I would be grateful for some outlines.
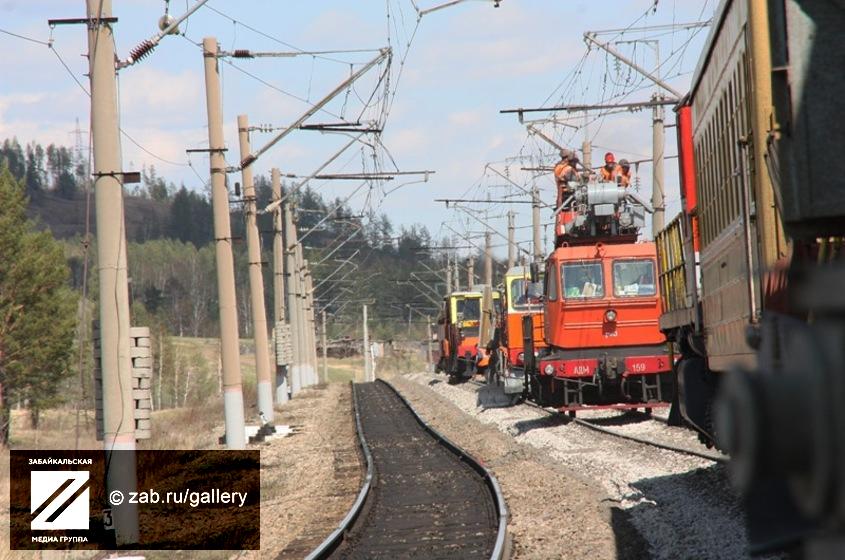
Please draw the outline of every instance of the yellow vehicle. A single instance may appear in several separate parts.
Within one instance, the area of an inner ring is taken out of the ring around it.
[[[479,367],[486,367],[486,361],[477,364],[479,354],[478,350],[482,309],[482,291],[457,291],[445,297],[443,307],[438,320],[438,335],[440,350],[440,359],[437,365],[437,369],[446,373],[455,381],[470,378]],[[498,293],[494,291],[494,302],[498,302],[500,297]]]
[[[496,321],[496,349],[491,357],[490,373],[496,377],[505,395],[521,396],[526,388],[524,369],[526,342],[532,355],[546,346],[543,334],[543,282],[542,275],[532,283],[529,268],[524,266],[516,266],[507,271],[502,289],[504,300]],[[523,329],[525,317],[531,317],[532,332],[528,334],[528,342]]]

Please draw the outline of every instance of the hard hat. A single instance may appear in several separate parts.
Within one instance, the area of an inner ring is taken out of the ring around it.
[[[629,167],[630,165],[630,164],[627,159],[622,159],[619,161],[619,165],[623,167]]]
[[[605,163],[611,163],[615,161],[615,157],[613,153],[609,152],[607,152],[604,157]]]
[[[572,157],[572,151],[568,149],[561,149],[560,151],[560,155],[562,159],[568,159]]]

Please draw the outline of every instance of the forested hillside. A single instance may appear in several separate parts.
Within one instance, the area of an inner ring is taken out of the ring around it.
[[[371,330],[379,338],[408,337],[408,318],[411,314],[410,334],[417,338],[425,335],[424,315],[436,316],[437,293],[443,293],[443,274],[432,273],[446,267],[440,255],[426,250],[433,242],[425,227],[417,225],[395,227],[387,215],[361,215],[339,200],[328,200],[309,188],[293,195],[300,237],[310,231],[304,239],[305,256],[312,265],[318,305],[328,311],[330,336],[360,336],[361,304],[370,301]],[[152,168],[143,170],[141,185],[127,185],[126,210],[130,285],[134,324],[147,324],[172,335],[213,336],[217,334],[217,302],[211,207],[207,192],[172,183]],[[87,261],[89,302],[96,301],[96,249],[93,235],[89,244],[85,244],[86,223],[94,231],[94,196],[87,197],[87,161],[71,149],[30,143],[22,147],[16,139],[4,141],[0,158],[6,161],[12,174],[24,183],[29,200],[28,214],[62,240],[72,273],[72,286],[79,291]],[[235,253],[240,335],[251,336],[246,250],[239,200],[230,192]],[[272,219],[269,214],[258,217],[262,243],[268,316],[272,318]],[[255,183],[260,208],[269,202],[271,191],[268,177],[258,176]]]

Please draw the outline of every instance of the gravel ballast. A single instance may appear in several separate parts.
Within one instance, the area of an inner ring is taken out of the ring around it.
[[[562,415],[551,416],[528,406],[485,409],[477,406],[477,385],[452,386],[446,383],[444,377],[421,373],[408,375],[395,382],[398,388],[419,399],[420,389],[447,400],[467,415],[511,437],[522,446],[539,452],[540,457],[582,478],[584,486],[596,485],[613,517],[623,519],[639,532],[643,549],[636,551],[637,539],[630,536],[621,540],[622,544],[634,547],[628,552],[616,546],[617,556],[659,558],[733,559],[747,557],[747,544],[741,512],[736,498],[728,484],[723,465],[708,460],[642,445],[597,432],[567,421]],[[698,444],[695,435],[685,429],[670,427],[657,420],[631,418],[619,419],[620,413],[596,411],[578,415],[614,430],[673,445],[695,449]],[[564,548],[586,539],[596,540],[596,527],[573,530],[569,539],[558,541],[559,550],[551,555],[533,554],[531,538],[527,538],[521,557],[586,557],[575,554],[569,555]],[[524,489],[510,491],[508,506],[518,511],[522,493],[537,492],[535,480],[525,480]],[[566,491],[546,497],[559,510],[567,510],[574,499]],[[561,521],[559,513],[548,518],[538,517],[532,522],[540,527],[555,528]],[[590,557],[606,557],[600,542],[595,542],[599,554]],[[479,446],[483,438],[476,433],[468,436]],[[617,537],[604,535],[612,543]],[[502,487],[509,493],[504,478]]]

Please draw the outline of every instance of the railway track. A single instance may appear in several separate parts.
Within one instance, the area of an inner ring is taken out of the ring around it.
[[[365,481],[353,507],[335,531],[309,555],[308,559],[407,558],[433,558],[500,559],[506,557],[507,509],[496,479],[479,463],[425,423],[398,392],[388,382],[380,381],[353,385],[353,399],[359,440],[367,466]]]
[[[623,433],[601,426],[587,420],[575,417],[567,417],[566,420],[591,430],[618,438],[634,442],[639,444],[653,447],[677,453],[701,458],[721,463],[727,463],[728,459],[723,456],[673,445]],[[516,406],[527,406],[542,412],[547,415],[553,417],[563,417],[559,411],[543,407],[530,401],[524,401]],[[469,380],[468,383],[480,387],[486,386],[484,383],[474,380]],[[651,418],[650,421],[666,423],[659,419]]]

